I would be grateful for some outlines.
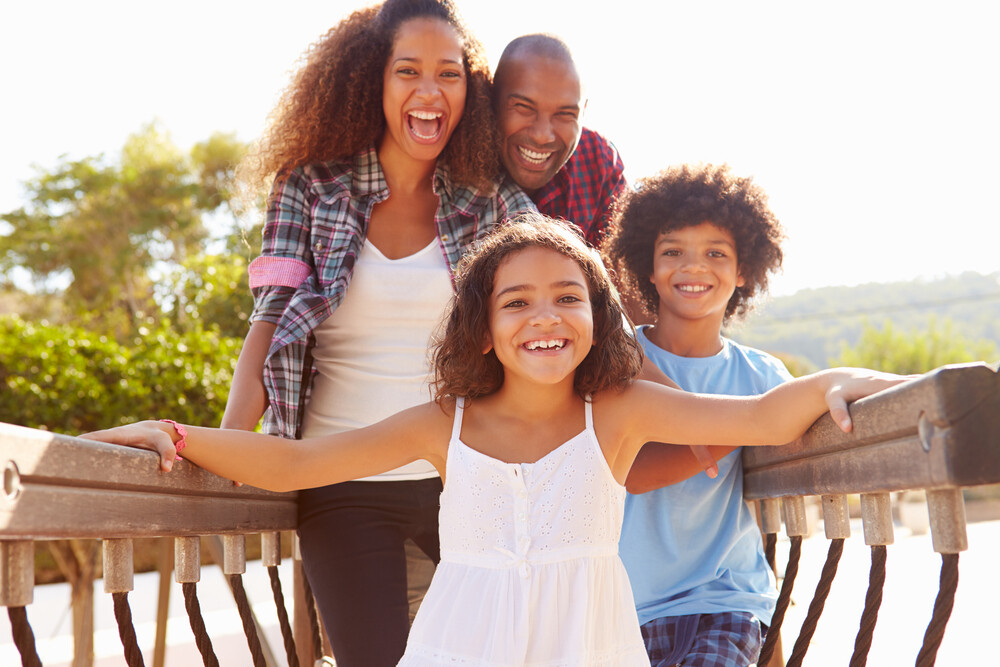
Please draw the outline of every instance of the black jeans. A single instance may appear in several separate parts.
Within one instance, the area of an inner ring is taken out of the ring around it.
[[[301,491],[299,495],[298,529],[304,569],[330,640],[338,667],[394,667],[403,654],[409,629],[406,571],[405,539],[409,538],[437,564],[440,558],[438,527],[439,496],[443,485],[438,477],[427,480],[379,482],[350,482]]]

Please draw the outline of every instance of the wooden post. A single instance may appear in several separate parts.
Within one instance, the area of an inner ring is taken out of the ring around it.
[[[167,622],[169,618],[169,606],[171,586],[171,578],[173,567],[173,539],[168,537],[158,539],[159,554],[158,565],[158,573],[159,581],[157,609],[157,620],[153,659],[153,667],[165,667]]]

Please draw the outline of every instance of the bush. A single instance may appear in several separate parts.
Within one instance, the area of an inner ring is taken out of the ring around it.
[[[242,341],[200,328],[179,334],[163,324],[154,330],[139,328],[139,333],[125,344],[75,326],[27,322],[16,316],[0,316],[0,349],[4,349],[4,361],[0,369],[0,421],[47,430],[74,434],[148,418],[169,417],[189,424],[218,425],[222,417],[235,364]]]

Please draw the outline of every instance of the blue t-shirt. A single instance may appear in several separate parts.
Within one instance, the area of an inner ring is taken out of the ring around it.
[[[743,498],[743,468],[740,448],[718,461],[719,475],[713,480],[703,472],[685,481],[643,494],[627,494],[620,552],[633,588],[640,624],[662,617],[740,611],[752,613],[764,624],[770,624],[777,596],[773,575],[764,558],[761,536],[754,516]],[[637,333],[646,355],[684,390],[700,393],[739,395],[760,394],[792,377],[775,357],[724,338],[722,351],[709,358],[684,358],[661,349],[649,341],[642,326]]]

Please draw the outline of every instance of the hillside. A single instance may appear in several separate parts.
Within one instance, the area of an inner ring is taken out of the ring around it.
[[[774,298],[758,306],[744,322],[731,328],[726,334],[741,342],[776,354],[802,357],[818,367],[826,367],[839,356],[844,345],[855,346],[865,324],[881,329],[887,321],[899,332],[925,331],[932,326],[942,327],[950,321],[954,334],[968,341],[990,341],[1000,351],[1000,272],[985,275],[967,272],[934,280],[868,284],[851,287],[832,287],[804,290],[788,296]]]

